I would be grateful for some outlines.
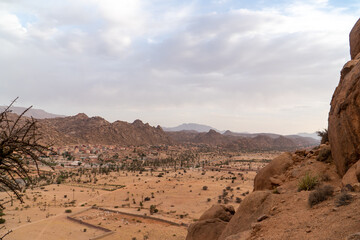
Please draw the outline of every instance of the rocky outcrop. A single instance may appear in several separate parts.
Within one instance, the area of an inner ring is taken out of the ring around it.
[[[342,180],[342,185],[344,186],[349,185],[347,184],[353,185],[360,182],[360,161],[359,161],[351,167],[346,173],[343,177]]]
[[[252,193],[243,200],[236,212],[229,222],[219,238],[221,240],[228,238],[229,236],[239,234],[239,233],[251,230],[252,224],[256,222],[258,218],[269,212],[272,206],[272,194],[268,191],[258,191]]]
[[[93,144],[116,145],[132,146],[147,145],[170,144],[173,142],[171,140],[160,127],[151,127],[148,123],[144,124],[141,120],[136,120],[132,123],[128,123],[123,121],[116,121],[111,123],[100,117],[88,117],[85,113],[80,113],[75,116],[60,118],[46,119],[38,120],[40,131],[43,135],[43,139],[56,145],[79,144]]]
[[[216,204],[218,205],[214,205],[209,209],[203,213],[199,220],[204,220],[209,219],[218,218],[226,222],[229,222],[232,217],[235,213],[235,210],[233,206],[229,205],[224,205]]]
[[[360,63],[359,65],[360,58],[359,54],[360,48],[360,22],[358,21],[351,32],[350,37],[351,54],[352,60],[345,64],[341,72],[341,78],[339,84],[334,93],[331,103],[331,107],[329,115],[329,124],[328,128],[329,140],[331,147],[332,156],[337,168],[339,174],[343,176],[350,167],[360,159]]]
[[[187,235],[186,240],[217,240],[228,223],[217,218],[212,218],[214,219],[209,219],[200,221],[189,226]]]
[[[190,225],[188,229],[188,234],[185,240],[200,240],[204,239],[213,240],[217,240],[220,235],[225,228],[228,221],[230,221],[235,212],[234,207],[230,205],[214,205],[203,214],[199,219],[199,221],[195,223]]]
[[[350,49],[351,59],[355,59],[356,55],[360,52],[360,19],[359,19],[354,26],[350,33]]]
[[[293,163],[292,155],[289,153],[284,153],[271,161],[266,167],[262,168],[256,176],[254,180],[254,191],[263,190],[269,189],[267,190],[269,190],[281,184],[281,180],[276,177],[284,173]]]

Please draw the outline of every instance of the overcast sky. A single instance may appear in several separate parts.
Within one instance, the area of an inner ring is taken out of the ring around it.
[[[305,1],[259,0],[255,1],[229,0],[198,1],[180,0],[60,0],[56,1],[26,0],[0,0],[0,105],[6,105],[19,95],[17,106],[32,106],[57,114],[72,115],[83,112],[90,116],[101,116],[110,121],[122,120],[131,122],[140,119],[151,124],[169,127],[190,122],[206,124],[221,130],[256,132],[273,132],[285,134],[316,131],[326,127],[330,100],[339,80],[339,72],[349,57],[348,34],[360,15],[360,4],[355,1],[329,1],[323,0]]]

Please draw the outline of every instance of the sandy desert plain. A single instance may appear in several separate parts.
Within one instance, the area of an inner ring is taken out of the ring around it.
[[[218,156],[208,166],[177,169],[159,167],[155,170],[133,171],[115,171],[104,174],[97,173],[96,177],[90,174],[91,170],[84,170],[79,167],[68,167],[62,168],[62,172],[68,172],[71,176],[60,184],[39,184],[26,190],[23,195],[24,202],[14,201],[4,192],[0,193],[1,202],[6,206],[3,217],[6,221],[0,231],[4,234],[11,230],[11,232],[4,238],[8,240],[23,239],[45,240],[50,239],[102,239],[106,240],[117,239],[131,240],[156,239],[185,239],[187,232],[187,226],[197,220],[205,210],[217,203],[225,203],[233,205],[236,210],[242,198],[253,190],[253,181],[258,169],[266,165],[268,161],[282,153],[279,152],[265,152],[261,153],[239,153],[224,163],[226,157]],[[60,174],[57,168],[54,173]]]

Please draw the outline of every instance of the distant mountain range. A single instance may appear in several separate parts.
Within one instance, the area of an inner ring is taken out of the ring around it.
[[[154,145],[164,144],[169,145],[204,145],[238,151],[255,151],[278,150],[284,151],[315,146],[319,144],[319,140],[309,137],[309,134],[283,136],[278,134],[268,133],[238,133],[229,131],[220,131],[210,126],[192,123],[184,124],[174,128],[164,128],[165,132],[160,126],[154,127],[150,126],[148,123],[144,124],[141,120],[136,120],[132,123],[121,121],[116,121],[111,123],[100,117],[88,117],[85,113],[80,113],[75,116],[65,117],[55,114],[48,113],[39,109],[30,109],[25,116],[31,116],[38,119],[39,130],[42,134],[44,142],[59,145],[86,144],[120,145],[127,146]],[[19,107],[12,107],[13,115],[22,113],[26,108]]]
[[[24,115],[24,116],[28,117],[32,117],[38,119],[53,118],[62,117],[66,117],[63,115],[61,115],[49,113],[41,109],[30,108]],[[27,108],[23,107],[18,107],[12,106],[10,109],[12,112],[18,115],[22,114]],[[4,111],[7,107],[8,106],[0,106],[0,111]]]
[[[267,136],[271,138],[278,138],[279,136],[292,137],[305,137],[312,138],[318,140],[322,139],[317,135],[317,133],[316,132],[312,133],[301,133],[289,135],[283,135],[271,133],[249,133],[243,132],[239,133],[235,132],[232,132],[228,130],[226,131],[222,131],[210,126],[201,124],[193,123],[185,123],[175,127],[163,127],[163,130],[167,132],[188,131],[194,131],[200,133],[204,132],[208,132],[211,130],[213,130],[217,132],[222,134],[235,136],[248,137]]]
[[[184,123],[176,127],[172,127],[166,128],[168,127],[163,127],[163,130],[168,132],[183,131],[188,131],[205,132],[209,132],[210,130],[214,130],[217,132],[223,133],[225,131],[220,131],[210,126],[194,123]]]

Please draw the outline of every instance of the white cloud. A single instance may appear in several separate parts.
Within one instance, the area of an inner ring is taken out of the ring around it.
[[[13,39],[21,39],[25,37],[27,32],[26,28],[23,27],[20,22],[17,16],[13,14],[0,11],[0,31],[4,37],[9,37]]]
[[[357,13],[351,14],[343,9],[332,7],[326,0],[309,3],[297,2],[260,9],[237,9],[229,6],[227,12],[214,9],[205,10],[195,2],[171,4],[167,1],[108,1],[92,0],[52,4],[36,1],[7,4],[0,13],[0,42],[7,48],[0,48],[0,63],[3,67],[0,89],[0,100],[5,103],[19,95],[28,105],[33,104],[51,111],[66,114],[86,111],[90,114],[102,115],[112,120],[119,119],[131,121],[139,117],[154,124],[175,125],[184,122],[196,122],[211,124],[220,129],[230,129],[240,131],[268,131],[283,132],[312,131],[326,126],[328,104],[338,80],[340,68],[348,58],[348,33],[357,19]],[[32,16],[30,22],[25,19],[25,14]],[[222,1],[222,5],[231,4],[231,1]]]

